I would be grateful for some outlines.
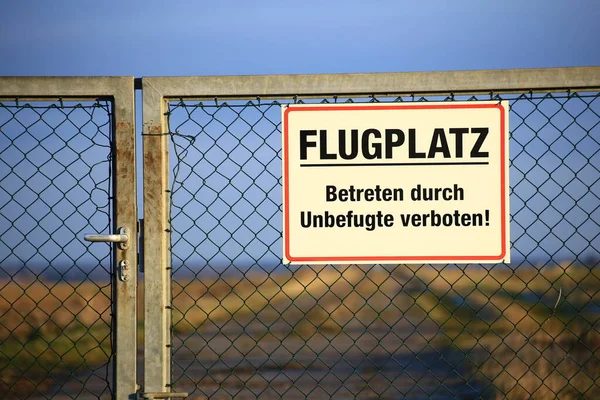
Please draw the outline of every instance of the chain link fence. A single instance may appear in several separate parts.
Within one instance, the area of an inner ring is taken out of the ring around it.
[[[109,232],[112,228],[113,209],[112,192],[112,104],[105,100],[74,102],[61,99],[29,102],[18,99],[0,99],[0,399],[43,398],[108,398],[112,392],[111,359],[113,354],[111,308],[113,296],[111,285],[112,265],[112,246],[97,244],[92,247],[83,240],[83,232]]]
[[[173,317],[172,322],[172,390],[190,392],[192,398],[284,398],[288,399],[359,398],[425,398],[594,399],[600,397],[600,93],[556,90],[545,93],[427,96],[302,99],[298,98],[189,101],[170,101],[168,112],[171,154],[171,228]],[[293,102],[373,102],[482,100],[510,100],[511,264],[483,265],[354,265],[290,266],[281,264],[281,104]]]

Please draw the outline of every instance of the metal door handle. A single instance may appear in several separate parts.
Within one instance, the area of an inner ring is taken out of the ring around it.
[[[119,233],[115,234],[102,235],[100,234],[84,234],[84,240],[91,242],[107,242],[118,243],[119,249],[125,250],[129,248],[129,238],[130,232],[128,228],[124,227],[120,227],[117,231]]]

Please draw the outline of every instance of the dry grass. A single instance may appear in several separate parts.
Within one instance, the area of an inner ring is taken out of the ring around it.
[[[340,332],[354,329],[408,331],[407,347],[416,352],[428,346],[455,348],[470,355],[472,372],[486,389],[487,397],[530,398],[546,398],[553,393],[564,399],[600,398],[600,361],[598,315],[593,307],[584,308],[588,303],[600,300],[600,272],[573,264],[566,264],[543,268],[523,267],[513,270],[498,266],[490,270],[471,265],[463,269],[434,266],[400,266],[391,271],[381,268],[349,266],[337,269],[321,267],[307,268],[293,274],[287,272],[270,275],[256,275],[242,280],[177,281],[174,286],[174,331],[183,335],[221,329],[225,331],[231,320],[248,327],[259,320],[264,329],[254,336],[266,338],[275,335],[280,343],[294,335],[305,340],[320,332],[333,341]],[[281,320],[287,321],[284,326],[273,323]],[[416,339],[411,333],[418,330],[420,336]]]
[[[0,393],[5,394],[10,393],[19,397],[29,395],[37,391],[41,392],[59,383],[64,376],[74,374],[106,363],[110,352],[110,294],[109,287],[100,287],[89,282],[79,283],[59,282],[55,283],[25,280],[0,281],[0,385]]]
[[[600,398],[600,337],[597,308],[584,306],[600,299],[600,272],[576,265],[567,264],[542,268],[524,267],[513,270],[500,265],[488,270],[475,265],[462,269],[437,266],[400,266],[391,270],[380,267],[316,267],[265,274],[256,273],[219,280],[175,280],[173,287],[174,305],[173,330],[179,336],[219,332],[225,336],[232,324],[247,331],[242,338],[257,347],[269,348],[269,343],[285,343],[290,346],[299,346],[317,336],[337,341],[346,332],[396,332],[404,344],[397,351],[417,352],[426,347],[459,349],[470,357],[473,376],[487,389],[486,397],[545,398],[556,393],[560,399]],[[91,283],[6,281],[0,284],[0,393],[24,394],[53,385],[64,374],[106,363],[109,352],[110,290]],[[560,290],[559,306],[554,308]]]

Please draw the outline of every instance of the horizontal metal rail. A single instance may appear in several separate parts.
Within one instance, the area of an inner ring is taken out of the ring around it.
[[[354,74],[276,75],[254,76],[157,77],[143,77],[145,92],[151,87],[165,98],[205,99],[217,96],[221,98],[235,97],[262,96],[276,97],[293,95],[315,97],[326,95],[357,94],[364,95],[401,94],[416,95],[442,93],[501,93],[528,90],[538,92],[561,88],[585,91],[593,91],[600,88],[600,66],[586,67],[464,71],[416,72]]]

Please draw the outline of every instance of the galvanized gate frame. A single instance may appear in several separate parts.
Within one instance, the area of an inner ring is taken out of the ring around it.
[[[171,300],[169,238],[169,135],[165,112],[169,100],[178,99],[248,98],[265,97],[273,98],[312,97],[343,95],[363,96],[378,95],[413,95],[503,93],[527,90],[535,92],[556,88],[569,88],[573,90],[594,90],[600,87],[600,67],[577,67],[573,68],[412,73],[244,76],[182,77],[150,77],[142,79],[143,101],[144,237],[145,292],[144,391],[147,396],[154,392],[156,398],[177,396],[171,392],[170,353]],[[134,77],[0,77],[0,96],[30,100],[66,99],[71,100],[94,100],[100,97],[111,100],[114,112],[115,170],[115,230],[121,226],[129,227],[135,236],[137,220]],[[115,266],[122,259],[130,264],[130,279],[125,281],[113,276],[115,325],[115,346],[114,377],[116,398],[136,398],[139,387],[136,382],[137,338],[137,240],[131,240],[128,250],[115,248]]]
[[[144,348],[144,391],[147,398],[177,397],[177,393],[171,393],[170,358],[171,299],[169,239],[169,136],[166,115],[168,101],[175,99],[251,98],[266,97],[270,98],[315,97],[345,95],[360,97],[394,95],[415,95],[501,93],[521,91],[541,92],[556,88],[568,88],[574,90],[597,90],[600,86],[600,67],[576,67],[572,68],[479,71],[308,75],[182,77],[150,77],[142,79],[143,106],[144,230],[145,335]],[[136,174],[135,90],[133,77],[0,77],[0,97],[42,101],[52,99],[85,100],[108,99],[112,102],[114,115],[115,171],[114,230],[122,226],[129,227],[135,236],[137,220]],[[115,326],[115,346],[114,377],[116,398],[136,398],[139,387],[136,382],[137,368],[137,266],[138,255],[137,240],[131,240],[127,250],[115,247],[115,267],[121,259],[129,262],[129,281],[113,277]]]
[[[114,231],[119,227],[128,227],[133,233],[130,237],[128,249],[124,250],[115,245],[113,262],[116,267],[119,261],[127,261],[131,267],[129,280],[123,281],[114,276],[112,281],[113,289],[113,297],[112,311],[115,315],[114,334],[114,349],[113,380],[115,384],[115,397],[119,399],[136,398],[138,387],[136,381],[137,315],[137,242],[136,238],[137,214],[135,158],[135,128],[134,77],[0,77],[0,96],[34,101],[55,100],[59,99],[81,101],[95,100],[99,98],[110,100],[113,108],[114,156],[114,216]]]
[[[413,95],[507,93],[518,91],[543,92],[549,89],[562,88],[585,91],[600,87],[600,67],[574,67],[569,68],[392,73],[299,75],[182,77],[143,77],[142,82],[143,104],[144,210],[144,270],[145,293],[144,392],[165,393],[171,392],[170,372],[171,364],[170,355],[171,295],[169,242],[170,238],[169,213],[169,135],[166,117],[169,100],[186,99],[190,100],[221,99],[292,98],[296,96],[306,98],[328,96],[351,96],[355,97]],[[169,397],[176,397],[180,394],[171,393]]]

